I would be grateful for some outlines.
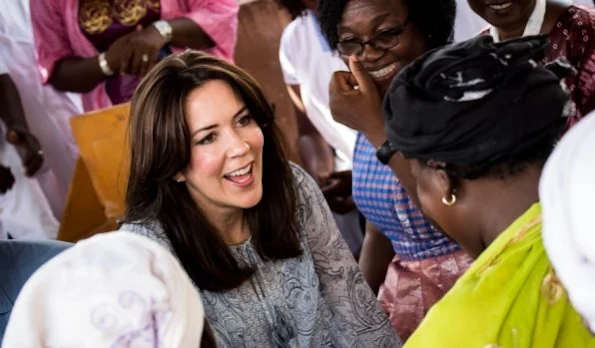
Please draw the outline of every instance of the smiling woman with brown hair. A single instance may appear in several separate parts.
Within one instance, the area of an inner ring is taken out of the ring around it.
[[[127,197],[127,224],[121,228],[155,239],[172,250],[201,292],[207,318],[216,338],[218,347],[398,347],[400,342],[359,271],[333,220],[330,210],[318,186],[303,170],[286,159],[272,109],[255,80],[239,68],[214,57],[193,52],[164,59],[143,81],[133,97],[131,112],[131,167]]]

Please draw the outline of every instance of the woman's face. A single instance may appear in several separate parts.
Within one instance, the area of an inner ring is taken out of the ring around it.
[[[200,208],[208,212],[220,211],[224,209],[234,208],[247,209],[255,206],[262,199],[262,158],[264,139],[261,129],[252,116],[242,100],[227,83],[220,80],[213,80],[191,92],[185,102],[186,121],[191,137],[191,160],[187,169],[179,174],[176,179],[184,180],[194,200]]]
[[[342,18],[338,26],[338,34],[339,42],[350,41],[365,42],[383,33],[389,32],[393,29],[404,26],[404,30],[398,37],[398,44],[387,50],[377,49],[367,44],[359,57],[364,67],[374,80],[381,93],[385,93],[394,77],[401,69],[424,53],[427,49],[427,38],[417,30],[415,23],[408,21],[408,10],[403,0],[353,0],[348,2],[343,13]],[[342,55],[343,60],[347,63],[349,57]]]
[[[483,18],[492,25],[497,28],[508,31],[518,30],[524,28],[535,6],[536,0],[468,0],[468,2],[473,11]]]

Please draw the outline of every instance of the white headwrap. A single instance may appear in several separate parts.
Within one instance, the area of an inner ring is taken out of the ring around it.
[[[546,250],[559,278],[567,290],[572,304],[588,323],[592,332],[595,332],[595,162],[595,113],[591,113],[582,120],[564,136],[547,162],[541,178],[540,187],[540,196],[543,218],[543,239]]]
[[[203,329],[204,317],[203,305],[189,278],[173,255],[154,242],[143,237],[126,232],[115,232],[98,235],[77,244],[53,258],[34,273],[24,286],[18,297],[8,324],[2,348],[34,348],[49,347],[72,348],[92,347],[111,348],[158,348],[199,347]]]

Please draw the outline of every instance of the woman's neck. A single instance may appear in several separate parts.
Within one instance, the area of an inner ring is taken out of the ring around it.
[[[209,221],[216,229],[219,233],[225,244],[230,245],[237,245],[244,242],[250,238],[250,232],[245,220],[244,209],[238,208],[202,209],[201,209]]]
[[[476,250],[478,256],[484,250],[504,231],[515,221],[527,211],[533,204],[539,201],[538,190],[538,184],[541,173],[541,168],[534,166],[530,166],[522,172],[511,177],[501,180],[485,180],[482,184],[480,195],[474,204],[481,207],[481,211],[477,212],[478,230],[480,233],[480,240],[477,247],[481,250]]]
[[[548,0],[546,3],[546,10],[543,23],[540,30],[540,34],[548,34],[554,26],[560,15],[568,9],[568,5],[566,3],[555,0]],[[518,27],[513,29],[507,30],[500,28],[497,29],[501,41],[509,40],[519,38],[523,36],[529,17],[522,25]]]

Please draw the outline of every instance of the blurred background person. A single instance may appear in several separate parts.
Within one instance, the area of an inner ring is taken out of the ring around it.
[[[240,4],[235,0],[31,0],[31,11],[39,69],[44,83],[49,83],[58,90],[82,93],[84,111],[89,111],[129,101],[141,77],[146,74],[155,63],[175,50],[189,48],[201,50],[231,61],[234,53],[237,31],[237,13]]]
[[[346,69],[344,62],[333,52],[321,32],[318,16],[319,0],[278,0],[277,2],[291,14],[293,21],[285,27],[280,43],[279,58],[285,82],[293,103],[298,126],[298,141],[297,148],[305,169],[313,177],[324,192],[338,226],[352,253],[358,258],[362,246],[363,234],[359,214],[351,196],[351,177],[343,175],[339,172],[351,171],[353,165],[352,160],[355,143],[356,131],[349,128],[335,121],[330,112],[328,86],[333,72]]]
[[[83,112],[80,96],[75,94],[58,92],[52,86],[42,86],[35,56],[35,49],[32,26],[30,16],[29,0],[15,0],[4,2],[0,17],[0,59],[4,61],[6,69],[18,91],[20,98],[12,98],[5,101],[2,105],[7,110],[21,110],[31,132],[39,141],[43,152],[44,166],[36,175],[57,219],[61,218],[76,159],[78,155],[78,150],[72,135],[69,120],[73,115],[77,115]]]
[[[42,166],[44,161],[44,155],[38,140],[31,132],[22,107],[19,93],[4,63],[4,58],[0,56],[0,110],[0,239],[10,238],[21,239],[40,239],[55,238],[57,234],[59,225],[43,192],[38,181],[35,176]]]

